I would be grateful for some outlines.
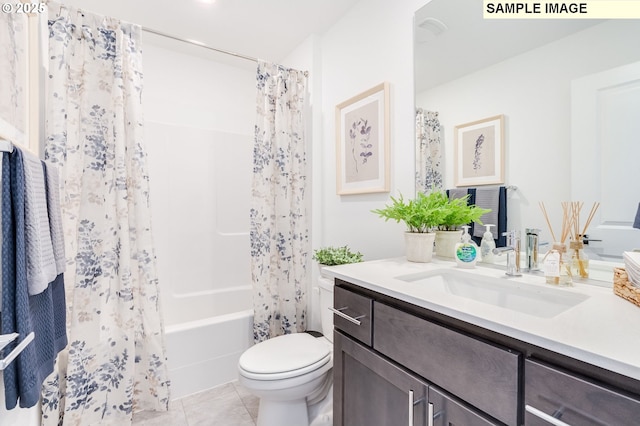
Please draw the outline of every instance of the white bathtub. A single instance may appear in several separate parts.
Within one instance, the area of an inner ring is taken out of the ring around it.
[[[192,294],[187,297],[171,297],[171,307],[165,307],[165,328],[168,363],[171,383],[171,398],[176,399],[214,387],[237,379],[237,363],[240,356],[253,342],[253,318],[251,285],[210,292],[204,292],[196,297]]]

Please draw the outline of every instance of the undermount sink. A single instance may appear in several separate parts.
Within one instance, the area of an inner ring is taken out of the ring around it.
[[[564,291],[550,287],[545,287],[528,284],[502,278],[489,277],[453,270],[426,272],[395,277],[403,281],[423,284],[453,295],[543,318],[551,318],[579,304],[590,297],[584,294]]]

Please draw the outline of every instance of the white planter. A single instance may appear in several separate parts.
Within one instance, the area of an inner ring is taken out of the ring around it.
[[[456,231],[436,231],[435,242],[435,252],[437,256],[441,257],[455,259],[454,253],[456,244],[461,241],[462,231],[458,230]]]
[[[406,256],[408,261],[426,263],[431,261],[432,257],[435,237],[435,233],[419,233],[405,232],[405,240]]]

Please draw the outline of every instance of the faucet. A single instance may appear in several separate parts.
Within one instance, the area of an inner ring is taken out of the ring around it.
[[[507,269],[505,273],[508,276],[514,277],[521,276],[520,267],[520,236],[518,231],[512,230],[501,234],[507,237],[506,246],[493,249],[493,253],[500,256],[503,252],[507,254]]]
[[[525,230],[526,234],[526,266],[528,271],[530,272],[539,270],[538,258],[539,250],[539,235],[541,231],[540,229],[532,228],[528,228]]]

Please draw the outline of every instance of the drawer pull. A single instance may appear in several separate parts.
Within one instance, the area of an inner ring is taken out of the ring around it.
[[[428,406],[428,426],[434,426],[434,407],[433,403],[429,403]]]
[[[413,390],[409,390],[409,420],[408,422],[409,426],[414,426],[414,394]]]
[[[338,316],[351,322],[357,325],[361,325],[361,321],[358,320],[362,318],[363,318],[367,315],[361,315],[356,317],[352,317],[340,311],[348,309],[348,307],[344,307],[337,309],[330,307],[328,309]]]
[[[529,405],[525,405],[525,410],[535,416],[555,426],[570,426],[570,425],[556,418],[551,416],[536,408]]]

